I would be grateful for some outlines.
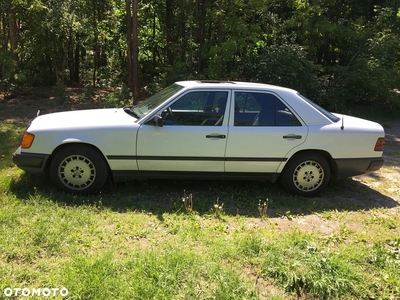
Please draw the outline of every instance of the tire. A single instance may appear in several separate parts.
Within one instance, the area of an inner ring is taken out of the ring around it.
[[[104,185],[108,177],[108,167],[102,155],[95,149],[86,145],[72,145],[64,148],[57,152],[52,159],[50,166],[50,177],[54,185],[58,188],[70,193],[79,194],[90,194],[97,193]]]
[[[315,153],[303,153],[295,156],[287,163],[281,175],[282,186],[291,193],[303,196],[314,196],[323,191],[327,186],[330,180],[330,167],[327,161],[322,155]]]

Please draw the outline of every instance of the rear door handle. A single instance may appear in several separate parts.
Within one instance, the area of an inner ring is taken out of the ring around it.
[[[301,135],[287,134],[289,135],[284,135],[283,138],[286,139],[302,139],[302,136]]]
[[[216,138],[225,139],[226,137],[226,135],[222,135],[214,134],[216,135],[213,134],[211,135],[206,135],[206,138]]]

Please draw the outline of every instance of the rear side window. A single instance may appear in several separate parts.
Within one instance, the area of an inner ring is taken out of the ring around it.
[[[283,102],[273,94],[269,93],[249,92],[235,92],[234,96],[235,98],[235,105],[234,126],[301,126],[301,124],[297,118]]]
[[[340,119],[340,118],[334,115],[318,105],[304,96],[300,94],[298,94],[300,97],[312,106],[329,119],[333,122],[335,123],[339,121]]]

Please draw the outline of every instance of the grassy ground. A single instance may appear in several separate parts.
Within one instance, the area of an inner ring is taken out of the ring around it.
[[[333,182],[327,191],[318,197],[309,199],[288,195],[279,185],[259,182],[155,181],[131,182],[115,185],[110,184],[97,196],[72,196],[55,190],[46,179],[35,178],[17,169],[11,162],[10,155],[18,145],[29,120],[19,113],[9,113],[5,99],[0,102],[0,109],[3,113],[0,124],[0,298],[12,299],[26,298],[21,295],[37,289],[68,289],[68,299],[400,299],[400,185],[399,181],[400,135],[396,121],[385,124],[390,138],[385,153],[388,163],[381,171],[371,175]],[[54,298],[62,298],[59,290]],[[27,116],[32,110],[24,110]],[[188,198],[191,193],[192,206]]]

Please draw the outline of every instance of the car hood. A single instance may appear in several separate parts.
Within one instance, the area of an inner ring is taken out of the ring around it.
[[[82,129],[105,128],[126,126],[135,124],[138,119],[134,118],[133,116],[129,115],[121,108],[113,108],[109,109],[99,109],[83,110],[63,112],[53,113],[39,116],[33,120],[29,128],[29,131],[38,131],[61,130]]]

